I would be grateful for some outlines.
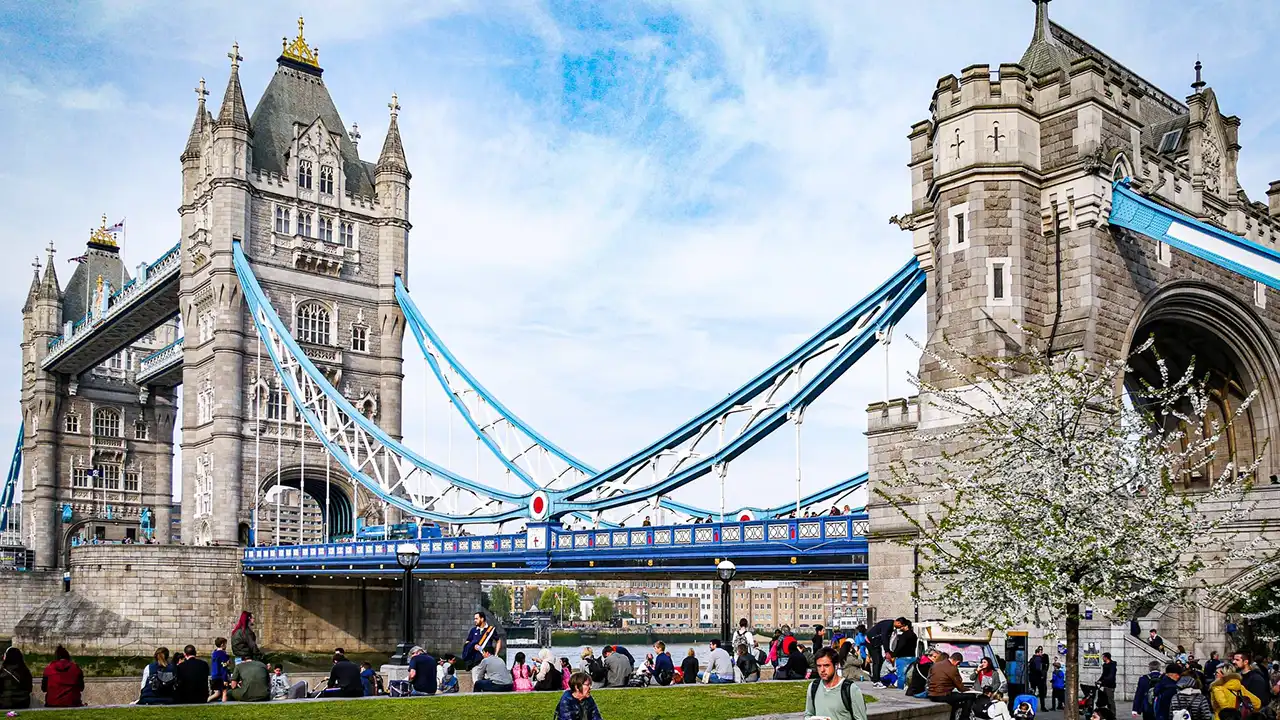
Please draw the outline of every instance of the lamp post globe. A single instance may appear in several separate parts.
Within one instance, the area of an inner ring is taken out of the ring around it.
[[[716,569],[717,576],[721,581],[721,642],[723,646],[729,643],[731,635],[731,621],[732,613],[730,583],[736,574],[736,565],[726,558],[718,563]],[[734,651],[730,650],[730,655]]]
[[[397,564],[405,571],[402,586],[402,635],[404,639],[389,662],[394,665],[408,665],[410,651],[414,646],[414,598],[412,572],[419,562],[421,555],[421,550],[417,543],[405,542],[397,545],[395,551]]]

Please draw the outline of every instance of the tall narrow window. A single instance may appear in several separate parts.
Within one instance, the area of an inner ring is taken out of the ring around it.
[[[79,489],[89,488],[90,484],[89,480],[88,469],[83,467],[72,468],[72,487]]]
[[[106,408],[101,408],[96,411],[94,415],[94,435],[101,437],[111,437],[116,438],[121,437],[121,416],[118,410]]]
[[[1003,264],[994,264],[993,269],[992,296],[994,300],[1002,300],[1005,296],[1005,269]]]
[[[280,420],[285,419],[287,407],[286,390],[277,383],[275,387],[271,388],[266,394],[266,403],[265,412],[267,419],[274,420]]]
[[[127,492],[138,492],[140,488],[140,472],[135,470],[129,470],[125,472],[124,479],[124,490]]]
[[[197,421],[200,423],[207,423],[213,421],[214,407],[214,391],[212,381],[206,378],[202,383],[197,396]]]
[[[346,248],[354,248],[354,223],[343,220],[340,224],[340,241]]]
[[[368,328],[362,326],[356,325],[351,327],[351,350],[357,352],[368,352]]]
[[[275,232],[283,234],[289,234],[291,229],[290,216],[291,212],[289,208],[282,206],[276,206],[275,213]]]
[[[80,416],[75,413],[68,413],[64,419],[64,431],[68,433],[80,434]]]
[[[134,440],[149,440],[149,432],[148,427],[145,422],[140,420],[134,424]]]
[[[207,342],[213,338],[215,329],[215,316],[212,310],[208,310],[201,313],[198,318],[198,336],[201,343]]]
[[[312,237],[312,216],[308,213],[300,212],[298,215],[298,234],[307,237]]]
[[[326,242],[333,243],[333,220],[327,217],[321,216],[318,222],[318,230],[319,228],[318,238]]]
[[[310,301],[299,304],[296,315],[295,332],[297,339],[314,344],[326,345],[330,344],[330,314],[328,308],[318,301]]]
[[[959,214],[955,216],[956,230],[956,245],[962,245],[965,243],[966,237],[965,218],[964,214]]]
[[[320,173],[320,185],[319,189],[321,193],[333,195],[334,175],[334,170],[333,166],[327,165],[322,165]]]
[[[298,167],[298,183],[299,187],[308,190],[312,188],[312,163],[308,160],[300,160]]]

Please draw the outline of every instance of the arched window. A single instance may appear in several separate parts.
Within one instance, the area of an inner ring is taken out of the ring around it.
[[[101,437],[121,437],[122,428],[121,417],[119,411],[109,408],[102,408],[95,411],[94,418],[94,435]]]
[[[1127,159],[1125,155],[1122,153],[1116,156],[1113,166],[1112,179],[1114,181],[1123,179],[1126,177],[1132,177],[1132,172]]]
[[[330,313],[328,308],[323,304],[317,301],[309,301],[299,304],[296,314],[295,333],[298,340],[315,344],[326,345],[330,344]]]

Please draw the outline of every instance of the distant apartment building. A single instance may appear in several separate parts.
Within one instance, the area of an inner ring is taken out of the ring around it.
[[[820,582],[781,583],[774,587],[748,586],[735,588],[732,601],[735,616],[747,619],[751,627],[767,631],[785,624],[796,630],[811,628],[819,624],[829,625],[827,584]]]
[[[655,629],[695,629],[699,627],[702,621],[702,603],[700,598],[689,596],[653,596],[648,598],[648,624]]]
[[[695,598],[699,600],[698,622],[694,625],[706,625],[711,626],[719,624],[720,587],[718,581],[704,580],[682,580],[669,580],[669,595],[680,598]]]
[[[639,624],[649,624],[650,599],[647,595],[633,594],[624,594],[614,599],[615,611],[620,614],[627,613]]]
[[[324,531],[323,510],[311,496],[300,493],[296,488],[282,487],[271,495],[271,499],[263,501],[258,512],[258,544],[275,545],[317,544],[324,542]]]

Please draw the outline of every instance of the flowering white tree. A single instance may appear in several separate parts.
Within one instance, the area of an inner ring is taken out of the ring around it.
[[[1154,359],[1161,381],[1125,391],[1127,362],[1093,365],[1070,355],[1051,356],[1038,350],[1006,358],[975,357],[951,347],[952,358],[932,355],[948,377],[942,388],[912,378],[924,403],[955,422],[940,430],[920,433],[918,439],[944,449],[937,457],[894,464],[889,482],[875,490],[916,529],[911,543],[921,554],[922,598],[950,617],[1002,629],[1025,623],[1054,631],[1066,627],[1067,718],[1077,717],[1078,645],[1081,606],[1106,605],[1118,617],[1130,617],[1133,610],[1186,596],[1207,563],[1217,530],[1242,516],[1256,460],[1239,465],[1214,456],[1222,433],[1249,405],[1245,402],[1223,421],[1206,419],[1212,398],[1191,368],[1174,376],[1161,358]],[[1222,469],[1193,495],[1180,491],[1185,482],[1213,467]],[[1134,353],[1154,352],[1150,340]]]

